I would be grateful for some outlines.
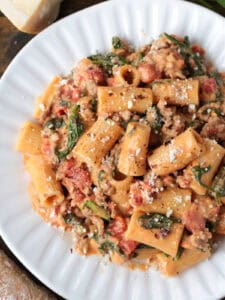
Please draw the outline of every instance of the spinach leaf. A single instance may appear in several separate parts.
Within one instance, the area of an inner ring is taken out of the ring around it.
[[[179,247],[176,255],[173,259],[173,261],[175,261],[179,260],[184,250],[185,249],[180,246]]]
[[[219,170],[219,171],[216,176],[214,180],[213,185],[212,187],[216,197],[224,197],[225,195],[225,165],[223,165]]]
[[[112,45],[114,49],[124,49],[125,47],[124,43],[122,41],[118,36],[114,36],[113,38],[112,36]]]
[[[196,129],[203,125],[204,123],[205,122],[201,120],[196,118],[196,119],[193,120],[188,123],[188,127],[192,127],[192,128]]]
[[[99,188],[101,186],[101,182],[106,178],[106,172],[104,170],[100,170],[98,174],[98,182]]]
[[[94,97],[91,101],[91,111],[95,113],[97,112],[97,99],[95,98]]]
[[[219,73],[217,72],[219,71],[215,71],[210,74],[209,75],[210,78],[214,78],[216,81],[217,86],[217,90],[216,95],[215,102],[223,100],[222,99],[222,95],[220,87],[221,84],[223,84],[223,81]]]
[[[223,115],[222,111],[218,108],[213,107],[209,109],[211,110],[209,112],[207,108],[205,111],[204,109],[203,114],[207,114],[211,111],[214,111],[217,115],[217,116],[221,117],[219,116],[223,116]]]
[[[102,207],[98,205],[93,201],[91,200],[87,200],[84,204],[83,208],[84,207],[86,207],[90,209],[94,214],[107,221],[111,220],[110,219],[110,216],[108,212]]]
[[[139,244],[136,249],[136,250],[141,249],[154,249],[154,247],[144,244]]]
[[[210,165],[206,167],[201,168],[198,164],[197,166],[196,166],[192,168],[192,172],[195,178],[199,184],[205,188],[210,189],[208,190],[212,190],[212,188],[202,182],[202,177],[205,173],[210,172],[208,171],[212,168],[211,167]]]
[[[152,111],[154,115],[154,121],[150,123],[150,125],[153,130],[156,134],[159,134],[163,125],[163,117],[160,112],[160,111],[156,105],[153,105],[151,108]]]
[[[103,242],[99,245],[99,247],[98,248],[100,252],[104,253],[102,254],[107,254],[111,251],[117,250],[117,246],[112,242],[108,240],[107,240]]]
[[[70,213],[66,213],[63,217],[65,223],[71,225],[81,225],[81,223],[79,219],[71,212]]]
[[[78,115],[80,106],[76,104],[72,109],[71,113],[68,120],[68,134],[67,147],[65,150],[61,150],[55,149],[55,153],[59,160],[64,160],[66,157],[72,150],[76,144],[80,136],[82,135],[83,131],[83,125],[80,121],[79,114]]]
[[[93,55],[88,57],[93,63],[102,67],[106,73],[111,74],[112,74],[112,70],[113,66],[118,65],[123,65],[127,64],[127,63],[126,59],[120,56],[113,53],[109,53],[104,55],[103,54],[99,54]]]
[[[49,120],[45,123],[45,125],[44,126],[52,130],[55,130],[61,128],[63,126],[64,126],[65,123],[63,118],[53,118]]]
[[[99,245],[98,250],[104,254],[108,254],[111,251],[118,251],[118,247],[112,242],[107,240],[105,241]]]
[[[148,213],[150,214],[145,214],[139,217],[138,220],[138,224],[142,227],[146,229],[164,229],[168,231],[170,231],[171,227],[173,223],[178,223],[182,222],[178,219],[173,217],[166,217],[165,215],[158,213]]]
[[[61,99],[60,101],[59,99],[59,104],[64,107],[70,108],[71,106],[71,102],[66,100]]]
[[[174,37],[166,33],[163,34],[167,37],[168,41],[169,40],[180,48],[180,53],[183,57],[185,62],[186,67],[184,70],[185,75],[194,76],[200,76],[205,74],[204,68],[203,66],[203,62],[200,56],[199,56],[191,49],[189,39],[186,35],[183,42],[182,42],[178,40]],[[194,69],[191,66],[189,60],[192,58],[196,65]]]

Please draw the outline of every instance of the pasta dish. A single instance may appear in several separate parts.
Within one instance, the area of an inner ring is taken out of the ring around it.
[[[112,39],[112,52],[95,54],[83,59],[76,65],[68,76],[55,76],[44,92],[36,101],[34,112],[35,122],[27,120],[21,129],[16,147],[23,155],[24,166],[31,178],[29,192],[33,208],[45,222],[72,233],[76,239],[74,250],[81,255],[103,255],[111,261],[128,267],[146,270],[151,266],[155,266],[164,274],[168,276],[175,275],[209,257],[213,252],[219,235],[225,235],[225,100],[225,73],[218,72],[211,62],[205,60],[205,50],[198,44],[191,44],[188,37],[180,37],[163,33],[158,39],[136,50],[126,41],[115,35]]]

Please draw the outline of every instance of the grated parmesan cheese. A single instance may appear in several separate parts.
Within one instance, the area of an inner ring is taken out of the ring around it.
[[[45,110],[45,105],[42,103],[40,103],[39,106],[40,110],[44,112]]]
[[[176,202],[181,203],[182,201],[182,196],[175,196],[175,198],[174,198]]]
[[[128,102],[128,109],[131,109],[133,107],[133,103],[130,99]]]
[[[166,214],[166,215],[168,218],[172,215],[173,211],[171,208],[168,208]]]

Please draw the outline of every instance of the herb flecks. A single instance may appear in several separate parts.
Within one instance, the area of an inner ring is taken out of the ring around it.
[[[68,121],[68,135],[67,146],[65,150],[61,150],[57,149],[56,148],[55,153],[59,160],[64,160],[66,157],[72,150],[76,144],[80,136],[82,135],[83,131],[83,125],[80,120],[79,114],[79,110],[80,106],[76,104],[72,109]]]
[[[142,227],[146,229],[164,229],[168,231],[169,232],[173,223],[178,223],[182,222],[178,219],[173,217],[166,217],[165,215],[158,213],[148,213],[150,214],[145,214],[139,217],[138,220],[138,224]]]

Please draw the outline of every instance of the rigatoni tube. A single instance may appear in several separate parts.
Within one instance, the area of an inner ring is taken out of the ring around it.
[[[185,106],[186,105],[198,105],[199,103],[199,82],[198,80],[190,79],[187,79],[183,80],[161,80],[158,82],[153,83],[152,88],[154,102],[156,103],[160,100],[165,100],[168,104],[175,105]]]
[[[127,127],[125,135],[121,147],[121,152],[119,157],[118,166],[118,170],[122,173],[129,176],[143,176],[146,172],[146,168],[147,150],[149,142],[150,132],[150,126],[141,123],[135,122],[130,122]]]
[[[119,112],[128,110],[132,112],[136,112],[143,113],[152,105],[152,92],[150,88],[125,87],[98,87],[97,94],[98,92],[98,114],[105,113]]]
[[[203,141],[199,134],[195,131],[190,128],[184,132],[179,135],[175,138],[167,145],[163,145],[154,150],[152,154],[149,155],[148,160],[149,165],[155,174],[159,176],[163,176],[181,169],[188,165],[192,161],[200,156],[204,149]]]
[[[121,135],[123,131],[121,127],[114,121],[110,119],[107,119],[103,117],[99,117],[98,119],[88,131],[81,136],[78,142],[73,151],[73,156],[82,162],[86,162],[89,167],[92,167],[96,165],[100,165],[102,159],[112,148],[115,143]]]

